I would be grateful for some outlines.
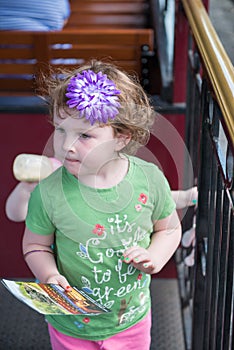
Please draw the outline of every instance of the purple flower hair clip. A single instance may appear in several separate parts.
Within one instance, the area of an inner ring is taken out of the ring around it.
[[[117,94],[120,94],[120,91],[116,89],[114,82],[108,79],[106,75],[99,71],[97,74],[90,70],[78,74],[70,79],[67,89],[66,97],[68,97],[67,104],[69,108],[76,108],[80,113],[80,117],[84,117],[89,120],[92,126],[96,121],[103,123],[107,123],[108,119],[114,119],[119,112],[118,108],[120,105]]]

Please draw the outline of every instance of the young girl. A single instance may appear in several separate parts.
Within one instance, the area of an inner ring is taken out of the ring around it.
[[[69,291],[70,286],[76,286],[90,294],[92,298],[110,311],[94,316],[47,316],[52,348],[57,350],[86,349],[120,349],[149,350],[151,321],[150,312],[150,274],[159,272],[173,254],[178,246],[181,238],[181,228],[167,180],[157,166],[130,155],[138,146],[147,142],[151,126],[154,120],[154,113],[141,86],[113,65],[97,61],[93,61],[67,74],[65,80],[49,83],[54,128],[54,147],[56,156],[60,159],[63,165],[35,187],[30,198],[23,242],[23,251],[26,262],[35,276],[43,283],[54,283]]]

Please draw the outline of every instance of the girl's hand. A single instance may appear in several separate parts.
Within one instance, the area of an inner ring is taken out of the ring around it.
[[[133,246],[125,251],[123,254],[123,261],[128,264],[132,264],[135,268],[141,271],[150,274],[154,273],[153,272],[155,267],[153,263],[149,251],[139,246]]]
[[[69,284],[67,280],[63,275],[57,274],[55,275],[53,275],[49,277],[48,278],[45,283],[57,284],[61,286],[64,290],[69,291],[71,290],[71,286]]]

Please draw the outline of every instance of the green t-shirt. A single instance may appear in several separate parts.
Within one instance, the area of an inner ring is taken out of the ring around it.
[[[150,243],[150,239],[153,228],[153,221],[169,216],[175,208],[168,183],[161,171],[154,164],[146,162],[136,157],[128,156],[129,162],[129,170],[124,179],[116,186],[106,189],[96,189],[81,184],[78,179],[69,173],[64,167],[60,168],[38,185],[31,195],[26,225],[32,232],[42,235],[55,233],[55,253],[59,270],[67,279],[72,286],[76,286],[88,294],[99,303],[110,310],[110,312],[97,315],[47,316],[48,322],[59,331],[70,336],[86,339],[95,340],[105,339],[134,325],[144,318],[150,309],[150,294],[149,290],[150,276],[136,269],[130,264],[124,263],[121,258],[123,252],[134,244],[147,248]]]

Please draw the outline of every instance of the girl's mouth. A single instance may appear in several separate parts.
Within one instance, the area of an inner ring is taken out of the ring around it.
[[[65,158],[66,161],[71,162],[78,162],[78,160],[76,159]]]

